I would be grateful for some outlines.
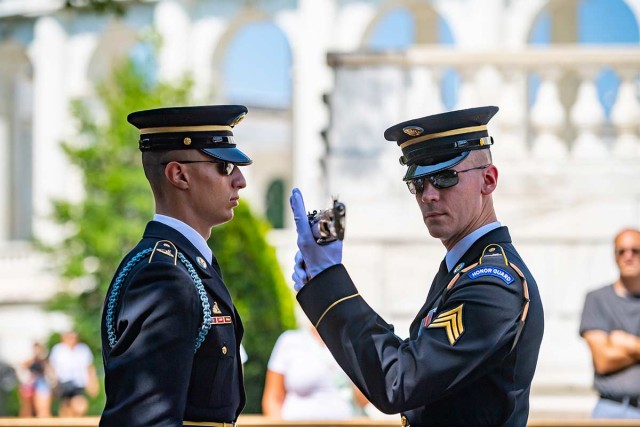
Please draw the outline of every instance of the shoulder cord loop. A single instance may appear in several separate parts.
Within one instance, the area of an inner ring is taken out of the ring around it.
[[[122,269],[115,280],[108,298],[107,313],[105,318],[109,348],[113,348],[117,342],[115,330],[115,311],[119,296],[122,284],[131,270],[138,262],[151,253],[154,249],[148,248],[135,255]],[[185,266],[193,281],[199,296],[203,310],[203,323],[199,331],[195,346],[194,353],[199,349],[211,327],[211,313],[209,300],[205,289],[200,278],[190,262],[186,259],[182,253],[178,252],[178,256],[180,260]]]

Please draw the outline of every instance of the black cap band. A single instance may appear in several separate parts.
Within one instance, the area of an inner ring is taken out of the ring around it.
[[[233,148],[236,146],[233,135],[218,135],[212,136],[208,132],[203,134],[185,134],[181,135],[171,134],[151,134],[141,135],[139,142],[139,147],[140,151],[160,151],[165,150],[188,149],[219,148]]]

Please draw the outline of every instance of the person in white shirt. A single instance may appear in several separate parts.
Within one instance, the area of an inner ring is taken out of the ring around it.
[[[57,382],[57,395],[60,400],[59,415],[63,417],[80,417],[86,415],[88,408],[87,394],[94,397],[98,394],[98,384],[96,372],[93,360],[93,355],[89,347],[80,341],[77,332],[69,330],[62,334],[60,343],[53,346],[49,358],[50,364],[55,374]]]

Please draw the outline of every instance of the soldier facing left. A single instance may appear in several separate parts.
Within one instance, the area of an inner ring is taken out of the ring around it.
[[[149,222],[138,245],[124,257],[114,276],[105,299],[101,324],[102,351],[105,374],[106,403],[100,422],[100,427],[131,426],[233,426],[245,403],[240,350],[243,329],[240,317],[223,280],[219,264],[207,243],[212,228],[231,220],[239,199],[239,191],[247,185],[239,166],[251,165],[252,160],[236,147],[232,131],[247,113],[246,107],[238,105],[163,108],[134,112],[127,117],[128,121],[140,130],[139,147],[142,153],[143,168],[152,190],[156,208],[153,220]]]

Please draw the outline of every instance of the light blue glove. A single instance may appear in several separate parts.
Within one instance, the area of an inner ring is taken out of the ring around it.
[[[310,280],[305,269],[305,264],[301,253],[298,251],[295,256],[294,273],[293,271],[292,277],[294,284],[294,290],[298,291]]]
[[[297,245],[302,256],[303,268],[306,273],[307,281],[326,269],[330,267],[341,263],[342,259],[342,241],[338,240],[325,245],[319,245],[314,238],[309,224],[302,194],[298,188],[294,188],[290,200],[298,236],[297,241]],[[296,267],[294,267],[294,276],[299,275],[296,270],[298,264],[302,264],[296,260]],[[306,281],[302,281],[302,286]]]

